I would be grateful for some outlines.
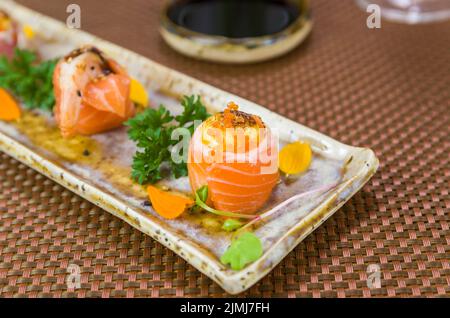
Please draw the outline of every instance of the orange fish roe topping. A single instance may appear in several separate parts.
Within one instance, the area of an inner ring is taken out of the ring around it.
[[[224,111],[223,115],[224,125],[226,128],[230,128],[233,127],[233,123],[236,117],[235,113],[231,111],[237,111],[239,108],[239,106],[233,102],[229,102],[226,109]]]
[[[235,128],[240,127],[244,128],[249,127],[260,128],[264,128],[266,127],[259,116],[248,114],[239,110],[239,106],[233,102],[229,102],[226,109],[225,109],[222,114],[218,114],[218,118],[223,128]]]
[[[227,109],[234,110],[238,110],[239,108],[239,106],[234,102],[232,101],[227,104]]]
[[[256,123],[259,128],[265,128],[265,124],[264,124],[259,116],[253,115],[252,116]]]

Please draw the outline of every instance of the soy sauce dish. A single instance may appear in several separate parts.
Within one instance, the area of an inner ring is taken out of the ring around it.
[[[304,41],[312,29],[312,23],[309,16],[309,0],[171,0],[166,2],[162,11],[160,33],[168,45],[180,53],[197,59],[225,63],[233,63],[238,64],[259,62],[271,59],[287,53]]]

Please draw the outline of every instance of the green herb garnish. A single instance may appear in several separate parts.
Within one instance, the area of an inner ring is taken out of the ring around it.
[[[229,247],[220,259],[223,264],[229,264],[233,270],[240,270],[246,266],[246,265],[255,261],[261,257],[263,253],[263,249],[262,244],[259,238],[254,234],[250,232],[245,232],[236,239],[232,241],[231,245]]]
[[[243,268],[248,264],[258,259],[262,254],[262,245],[260,239],[254,234],[249,232],[245,232],[233,241],[227,251],[222,256],[220,261],[224,264],[230,264],[233,270],[239,270]],[[218,215],[227,217],[251,219],[258,219],[260,216],[241,214],[217,210],[208,206],[206,203],[208,196],[208,186],[204,186],[195,191],[196,198],[195,202],[197,206],[208,212]],[[227,219],[221,228],[226,231],[231,232],[242,227],[243,223],[236,219]]]
[[[195,194],[196,198],[195,202],[197,206],[208,212],[218,215],[228,217],[251,219],[259,218],[257,217],[259,216],[253,215],[241,214],[237,213],[218,210],[214,209],[215,208],[210,207],[206,204],[206,200],[208,196],[208,187],[205,185],[197,190]]]
[[[172,140],[172,134],[176,128],[184,128],[188,129],[192,136],[195,121],[203,121],[210,116],[207,112],[205,107],[201,102],[199,96],[185,96],[181,103],[184,109],[182,114],[175,117],[162,105],[157,109],[148,108],[143,112],[128,121],[124,124],[130,127],[128,134],[130,139],[136,142],[138,149],[134,155],[132,167],[132,178],[141,184],[154,183],[162,179],[162,169],[165,164],[169,166],[172,174],[176,178],[182,177],[187,175],[187,170],[186,159],[181,162],[174,162],[172,158],[172,151],[179,142],[179,140]]]
[[[211,116],[208,114],[206,108],[201,101],[200,96],[196,95],[192,95],[190,96],[184,96],[183,101],[182,99],[181,105],[185,108],[182,114],[174,118],[178,122],[178,126],[181,127],[187,128],[192,136],[194,132],[195,127],[194,126],[194,121],[198,120],[203,121]]]
[[[4,56],[0,57],[0,87],[6,89],[12,93],[23,102],[26,108],[31,109],[39,109],[51,112],[55,103],[52,80],[57,60],[51,60],[40,63],[36,63],[37,58],[34,52],[27,50],[23,50],[16,48],[14,56],[10,61]]]
[[[200,188],[196,191],[197,196],[200,201],[205,203],[207,201],[208,195],[209,189],[208,191],[208,186],[204,186]]]
[[[223,224],[222,228],[223,230],[228,232],[232,232],[242,227],[243,225],[244,224],[240,221],[235,219],[227,219]]]
[[[249,232],[245,232],[236,239],[233,240],[230,246],[220,259],[223,264],[230,264],[233,270],[239,270],[245,267],[249,263],[253,262],[262,256],[262,245],[260,239],[254,234]],[[238,218],[257,219],[259,216],[241,214],[217,210],[208,206],[206,203],[208,196],[208,186],[203,186],[196,191],[196,198],[195,202],[197,206],[208,212],[222,216]],[[221,228],[226,231],[231,232],[242,227],[243,223],[236,219],[227,219]]]

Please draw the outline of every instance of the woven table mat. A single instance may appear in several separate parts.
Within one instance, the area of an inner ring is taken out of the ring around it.
[[[380,170],[359,193],[288,255],[272,272],[241,296],[264,297],[295,297],[450,296],[449,165],[450,141],[450,22],[413,26],[383,22],[380,30],[369,30],[366,26],[367,13],[358,9],[352,1],[312,0],[314,31],[305,43],[290,54],[270,62],[245,66],[225,66],[191,60],[176,53],[165,45],[157,32],[161,0],[96,1],[76,0],[82,10],[82,29],[144,55],[156,61],[251,100],[347,144],[373,148],[380,160]],[[168,249],[116,218],[4,154],[0,154],[0,296],[51,297],[175,297],[228,296],[221,288]],[[62,20],[66,19],[66,5],[74,1],[50,0],[44,1],[20,0],[31,8]],[[72,264],[80,265],[81,288],[67,289],[67,267]],[[381,288],[369,288],[367,284],[367,266],[380,266]]]

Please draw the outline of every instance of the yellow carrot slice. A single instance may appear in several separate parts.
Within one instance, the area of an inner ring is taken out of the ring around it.
[[[130,99],[134,102],[145,107],[148,106],[148,95],[145,89],[141,83],[135,79],[131,79],[130,92]]]
[[[174,219],[178,217],[190,207],[194,205],[194,201],[187,197],[180,195],[161,190],[154,186],[148,186],[147,191],[151,202],[154,209],[158,214],[167,219]]]
[[[0,89],[0,120],[11,121],[16,120],[20,118],[21,114],[20,108],[18,104],[9,93],[5,90],[1,88]]]
[[[298,174],[307,170],[311,162],[312,157],[312,153],[310,145],[306,143],[300,142],[294,142],[283,147],[279,154],[279,167],[281,171],[288,175]]]
[[[22,30],[26,38],[30,40],[31,39],[35,36],[35,33],[33,29],[30,25],[26,24],[27,25],[24,25]]]

